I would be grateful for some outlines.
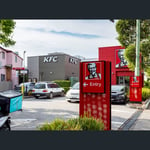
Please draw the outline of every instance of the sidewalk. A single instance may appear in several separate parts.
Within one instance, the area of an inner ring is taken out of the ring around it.
[[[144,110],[137,120],[135,122],[131,128],[129,129],[132,130],[136,130],[140,131],[143,130],[141,131],[146,130],[150,130],[150,109],[144,109]]]
[[[142,109],[143,111],[142,113],[137,119],[130,129],[129,129],[130,131],[133,130],[141,131],[146,130],[150,130],[150,99],[148,100],[147,101],[142,103],[143,104],[129,104],[128,106],[132,108],[138,109]]]

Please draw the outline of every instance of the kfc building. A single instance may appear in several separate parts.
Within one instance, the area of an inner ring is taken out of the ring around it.
[[[29,77],[30,81],[46,81],[61,80],[70,79],[70,77],[78,77],[79,79],[79,67],[80,59],[76,57],[68,55],[68,54],[56,52],[55,53],[51,53],[47,55],[42,56],[38,56],[28,57],[28,63]]]
[[[134,76],[134,72],[129,70],[127,66],[127,62],[124,57],[124,49],[125,51],[124,47],[120,46],[113,46],[109,47],[99,47],[99,60],[102,61],[102,60],[107,61],[111,61],[112,68],[111,71],[111,81],[112,85],[119,84],[124,84],[129,85],[129,82],[130,76]]]

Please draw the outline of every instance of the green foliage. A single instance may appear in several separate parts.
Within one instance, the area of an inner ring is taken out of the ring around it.
[[[77,118],[70,119],[65,121],[61,119],[56,119],[50,123],[46,123],[40,127],[39,126],[39,130],[44,131],[61,130],[104,130],[104,124],[101,119],[96,119],[92,117],[84,117],[86,116]]]
[[[63,87],[64,89],[65,94],[70,88],[71,87]]]
[[[130,70],[134,70],[135,66],[135,62],[136,54],[135,56],[136,47],[135,49],[136,35],[136,20],[132,19],[126,20],[126,19],[124,20],[119,20],[116,24],[116,30],[118,33],[118,39],[122,46],[123,46],[126,48],[125,53],[125,57],[128,62],[128,66]],[[150,61],[149,57],[150,51],[150,20],[140,20],[140,52],[142,56],[143,59],[141,63],[141,69],[144,69],[145,73],[146,71],[149,76],[150,74]]]
[[[54,82],[58,84],[59,86],[64,87],[70,87],[70,81],[68,80],[55,80]]]
[[[55,80],[54,82],[58,84],[60,87],[64,88],[65,92],[65,93],[69,90],[71,82],[68,80]]]
[[[149,97],[150,99],[150,89],[145,87],[143,88],[142,89],[142,100],[144,101],[148,99]]]
[[[7,47],[11,45],[14,45],[15,43],[14,39],[13,41],[12,38],[12,34],[15,27],[15,22],[12,20],[0,20],[0,44],[5,45],[3,46]]]
[[[136,58],[135,50],[135,46],[136,45],[132,44],[128,46],[125,51],[124,55],[126,60],[127,60],[128,64],[128,68],[133,71],[134,71],[135,65],[135,56]]]
[[[150,81],[144,81],[144,87],[145,87],[150,89]]]
[[[117,38],[123,47],[124,46],[126,48],[131,44],[135,43],[136,39],[136,20],[134,19],[125,19],[123,20],[119,20],[116,24],[116,30],[118,33],[118,38]],[[141,23],[140,28],[140,36],[141,42],[143,39],[147,39],[150,35],[150,27],[149,29],[150,24],[150,20],[140,20],[140,25]]]

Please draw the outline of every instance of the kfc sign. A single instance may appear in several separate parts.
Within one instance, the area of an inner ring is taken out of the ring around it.
[[[80,106],[79,114],[81,117],[85,115],[88,117],[91,116],[97,119],[101,118],[104,124],[104,130],[111,130],[111,100],[110,102],[111,96],[111,62],[105,61],[90,61],[88,62],[81,62],[80,65],[80,103],[79,108]]]
[[[77,59],[73,58],[71,58],[70,57],[69,62],[73,64],[77,64]]]
[[[142,87],[142,76],[139,76],[135,77],[130,77],[130,86],[133,87]]]
[[[83,62],[83,92],[99,93],[104,93],[104,77],[105,79],[104,74],[104,62]]]
[[[58,60],[58,56],[48,56],[44,57],[43,63],[44,62],[45,63],[46,62],[50,63],[51,62],[57,62]]]
[[[125,59],[124,55],[125,49],[118,49],[120,50],[116,50],[116,66],[114,67],[118,68],[127,67],[127,61]]]

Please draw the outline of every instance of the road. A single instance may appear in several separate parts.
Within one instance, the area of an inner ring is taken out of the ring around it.
[[[28,130],[38,130],[38,127],[44,123],[47,122],[49,122],[57,118],[68,119],[68,118],[77,117],[79,116],[79,103],[70,103],[65,100],[65,97],[54,97],[53,99],[39,98],[41,99],[30,98],[24,99],[23,102],[23,111],[20,111],[14,112],[10,114],[11,118],[11,129],[14,130],[19,130],[23,131]],[[119,127],[128,119],[132,116],[135,111],[136,113],[136,109],[130,108],[125,105],[111,105],[111,112],[112,116],[111,121],[112,130],[118,130]]]

